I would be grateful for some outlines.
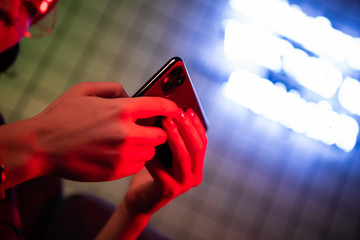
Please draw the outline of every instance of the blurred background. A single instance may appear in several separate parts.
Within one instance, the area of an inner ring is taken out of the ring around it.
[[[153,216],[151,224],[173,239],[360,239],[360,143],[359,138],[360,90],[360,3],[355,0],[295,0],[228,0],[208,1],[202,0],[154,1],[108,0],[98,1],[92,0],[80,1],[60,0],[57,9],[57,23],[52,34],[43,38],[25,39],[20,43],[20,54],[14,66],[0,77],[0,109],[8,122],[31,117],[38,113],[65,91],[77,83],[84,81],[115,81],[124,85],[130,95],[143,85],[159,68],[173,56],[179,56],[184,60],[210,123],[208,134],[209,142],[202,185],[177,199]],[[94,194],[116,204],[121,200],[128,183],[128,178],[105,183],[82,183],[66,181],[66,194],[84,192]]]

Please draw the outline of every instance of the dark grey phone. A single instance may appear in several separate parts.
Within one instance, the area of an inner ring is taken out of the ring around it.
[[[174,57],[167,62],[159,71],[136,92],[132,97],[147,96],[160,96],[174,101],[179,107],[184,109],[191,108],[199,117],[206,131],[208,127],[208,122],[205,115],[190,78],[184,63],[180,57]],[[156,147],[156,156],[166,168],[172,168],[172,155],[167,143]],[[161,127],[160,118],[150,118],[148,119],[140,119],[137,123],[148,126],[157,126]]]

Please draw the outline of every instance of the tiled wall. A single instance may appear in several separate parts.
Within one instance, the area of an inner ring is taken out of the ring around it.
[[[93,0],[81,1],[61,0],[57,7],[58,22],[54,31],[50,36],[38,39],[23,39],[20,55],[14,67],[0,77],[0,108],[8,122],[34,116],[67,89],[81,81],[114,81],[122,83],[130,94],[134,93],[143,83],[169,59],[174,56],[183,57],[210,121],[208,152],[206,158],[204,181],[202,185],[175,200],[153,217],[151,223],[162,232],[175,239],[323,239],[360,239],[360,152],[358,146],[353,152],[346,154],[297,134],[276,124],[259,117],[224,98],[221,92],[221,83],[227,79],[231,65],[223,56],[223,35],[222,22],[228,1],[183,0],[175,1],[156,0],[152,1],[111,0],[97,1]],[[102,197],[115,204],[119,202],[127,186],[128,178],[108,183],[88,183],[66,182],[66,192],[70,194],[77,192],[90,192]],[[306,7],[311,8],[311,0]]]

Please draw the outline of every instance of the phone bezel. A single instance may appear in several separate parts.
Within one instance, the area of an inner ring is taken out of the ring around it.
[[[186,71],[186,68],[181,58],[177,57],[173,57],[173,58],[169,60],[166,64],[164,64],[162,68],[157,72],[134,94],[133,97],[136,97],[143,96],[147,91],[149,89],[166,73],[168,69],[169,69],[178,62],[181,61],[184,66]]]

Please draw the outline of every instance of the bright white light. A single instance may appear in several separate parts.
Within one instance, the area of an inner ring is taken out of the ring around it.
[[[360,38],[356,38],[355,40],[349,43],[348,47],[352,50],[347,59],[347,63],[348,63],[350,67],[356,70],[360,71]]]
[[[315,18],[308,16],[297,6],[289,4],[287,0],[230,0],[230,6],[239,13],[241,23],[236,20],[226,20],[224,50],[228,58],[244,66],[249,63],[264,67],[276,72],[282,71],[308,89],[317,93],[324,99],[332,98],[338,90],[339,103],[352,113],[360,115],[360,83],[356,79],[348,78],[343,81],[344,76],[340,69],[347,66],[355,70],[360,70],[360,38],[354,38],[340,31],[333,28],[331,23],[327,18],[320,16]],[[280,83],[274,83],[255,74],[240,70],[232,73],[228,81],[223,87],[223,91],[226,96],[256,113],[305,135],[329,145],[335,145],[347,152],[355,146],[359,130],[358,124],[353,118],[334,112],[329,102],[323,101],[316,103],[308,102],[302,98],[297,91],[287,91],[284,85]],[[301,44],[303,50],[297,49],[290,43]],[[312,52],[318,57],[308,55],[305,51]]]
[[[325,98],[331,98],[335,93],[342,81],[342,73],[328,58],[320,58],[310,57],[303,51],[299,49],[295,49],[288,41],[281,39],[258,25],[244,24],[234,20],[226,20],[225,32],[224,51],[228,58],[237,63],[253,62],[259,65],[272,70],[278,72],[282,69],[302,85]]]
[[[333,65],[333,64],[329,59],[323,58],[309,57],[304,51],[297,49],[292,49],[286,53],[283,57],[283,64],[284,70],[288,75],[292,77],[302,85],[311,90],[317,93],[324,98],[331,98],[339,87],[342,81],[343,77],[340,69]]]
[[[230,0],[230,6],[244,17],[245,21],[260,24],[279,35],[284,36],[300,44],[306,49],[320,56],[327,57],[338,63],[346,63],[352,68],[356,70],[360,70],[360,43],[359,39],[354,38],[340,31],[333,28],[330,21],[326,18],[321,16],[315,18],[308,16],[298,7],[294,5],[289,5],[288,1],[280,0]]]
[[[274,84],[268,80],[243,70],[238,70],[232,73],[227,83],[225,83],[222,90],[225,96],[256,113],[281,124],[297,132],[302,133],[314,139],[319,140],[326,144],[330,145],[335,144],[340,148],[347,152],[352,150],[356,142],[359,129],[357,122],[351,117],[339,114],[333,111],[330,104],[324,101],[317,103],[308,102],[301,98],[298,92],[294,91],[287,92],[285,87],[280,84]]]
[[[338,138],[336,144],[339,147],[345,150],[346,151],[351,151],[351,149],[355,146],[357,137],[359,131],[359,127],[357,123],[354,119],[350,117],[345,115],[341,115],[340,119],[336,119],[338,120],[338,125],[337,123],[338,128],[334,130],[338,136]]]
[[[253,25],[243,24],[234,20],[229,20],[226,22],[225,33],[225,39],[224,46],[225,54],[233,61],[240,63],[251,61],[259,65],[277,72],[281,70],[282,67],[281,56],[284,51],[292,45],[284,40],[278,38],[259,25]]]
[[[348,77],[344,80],[344,81],[339,91],[339,95],[338,95],[341,105],[346,109],[355,114],[360,115],[360,83],[358,80]]]

